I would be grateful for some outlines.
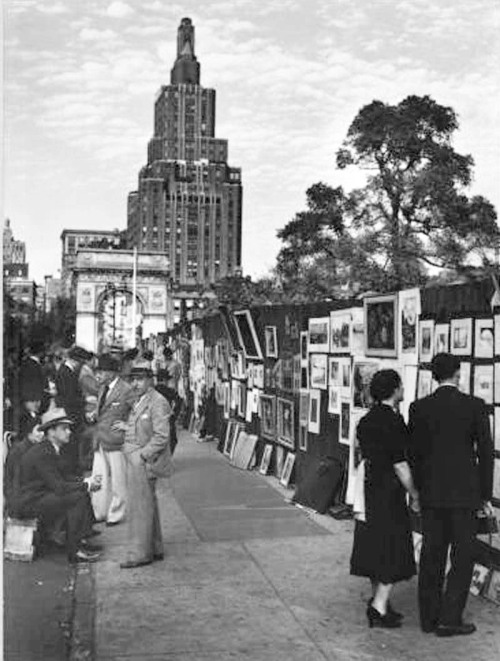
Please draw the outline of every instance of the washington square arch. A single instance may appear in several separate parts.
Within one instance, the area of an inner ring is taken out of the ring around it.
[[[80,250],[72,270],[72,288],[76,293],[76,343],[94,352],[105,352],[113,346],[125,349],[136,346],[137,340],[153,334],[164,333],[171,325],[172,314],[170,292],[170,282],[166,256],[156,253],[136,253],[124,250]]]

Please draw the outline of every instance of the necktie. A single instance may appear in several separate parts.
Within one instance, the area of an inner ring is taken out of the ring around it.
[[[100,402],[99,400],[98,415],[101,412],[106,400],[109,390],[109,384],[105,385],[102,392]]]

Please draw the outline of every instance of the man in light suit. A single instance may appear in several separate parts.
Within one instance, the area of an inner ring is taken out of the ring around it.
[[[131,412],[127,423],[117,422],[111,428],[125,431],[125,440],[123,448],[127,470],[127,558],[119,565],[124,569],[149,564],[155,560],[163,560],[163,547],[156,492],[156,478],[161,477],[168,477],[172,470],[169,440],[169,421],[171,410],[167,400],[154,389],[150,364],[143,359],[134,364],[130,373],[131,384],[137,396],[137,400]]]
[[[118,360],[108,353],[99,357],[96,373],[96,377],[100,385],[97,401],[96,414],[96,423],[93,429],[93,439],[95,452],[94,459],[94,468],[100,460],[103,464],[101,472],[103,478],[101,490],[94,494],[92,500],[97,520],[105,520],[107,526],[116,525],[124,519],[126,506],[126,464],[122,449],[124,441],[124,432],[113,428],[113,424],[118,421],[126,422],[135,401],[135,394],[130,385],[119,374],[120,366]]]
[[[434,632],[441,637],[472,634],[476,629],[475,624],[462,622],[462,614],[466,603],[473,570],[473,543],[475,532],[475,512],[482,506],[486,512],[492,512],[491,502],[493,477],[493,445],[487,411],[483,400],[458,391],[460,372],[460,361],[456,356],[446,353],[439,353],[431,360],[432,373],[439,386],[432,395],[412,403],[409,416],[410,445],[415,483],[420,495],[422,510],[423,543],[421,552],[418,590],[421,628],[426,633]],[[449,548],[451,565],[445,584],[445,569]]]

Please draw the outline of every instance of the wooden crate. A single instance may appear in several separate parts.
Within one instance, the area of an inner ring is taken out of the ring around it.
[[[35,535],[37,531],[38,523],[37,519],[25,519],[23,520],[7,517],[5,521],[4,546],[4,558],[12,560],[27,561],[33,561],[35,552]]]

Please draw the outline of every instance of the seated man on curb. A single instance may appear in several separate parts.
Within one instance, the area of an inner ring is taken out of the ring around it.
[[[100,555],[94,551],[98,549],[86,540],[93,534],[92,527],[94,521],[89,492],[100,489],[100,480],[98,476],[84,480],[71,478],[65,473],[59,456],[62,448],[69,442],[71,421],[63,408],[53,408],[43,415],[39,430],[44,433],[44,439],[29,449],[21,458],[19,496],[17,505],[19,517],[28,518],[39,517],[43,527],[50,526],[61,517],[65,517],[66,545],[69,561],[73,563],[96,561]]]

